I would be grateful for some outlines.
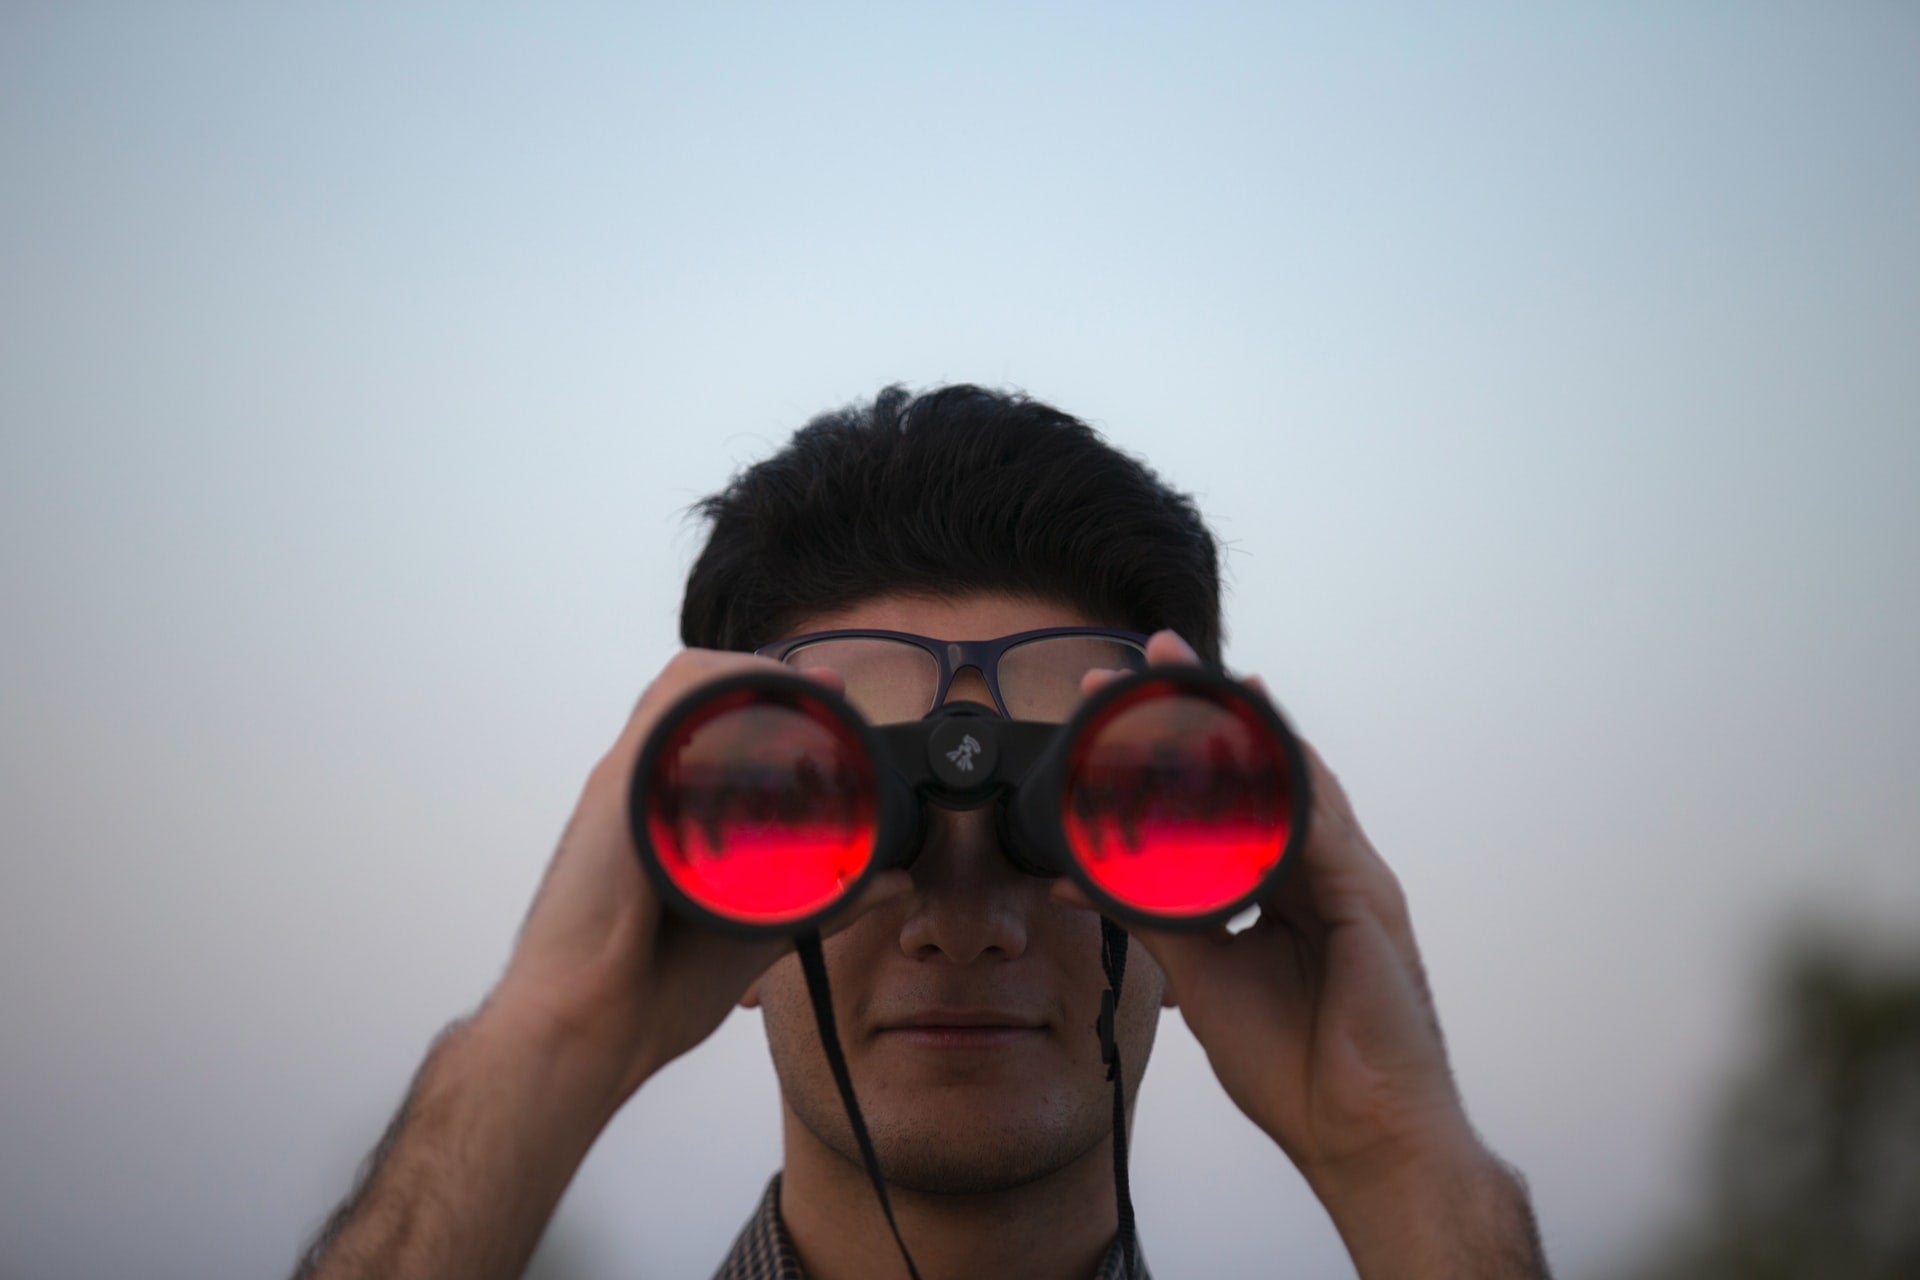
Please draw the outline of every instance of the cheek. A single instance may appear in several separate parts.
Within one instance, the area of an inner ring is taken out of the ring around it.
[[[1116,1033],[1131,1070],[1150,1048],[1156,1033],[1165,987],[1164,975],[1150,953],[1137,939],[1128,938]],[[1097,1037],[1092,1030],[1107,983],[1104,969],[1100,963],[1099,931],[1096,923],[1088,950],[1083,988],[1091,994],[1086,1019],[1089,1041],[1097,1045]]]
[[[1126,975],[1124,979],[1120,1018],[1125,1038],[1142,1052],[1152,1044],[1162,1010],[1162,1000],[1165,990],[1164,975],[1152,958],[1139,943],[1130,943]]]
[[[889,937],[897,936],[898,922],[887,924],[870,915],[824,941],[823,950],[827,966],[829,994],[844,1044],[849,1037],[849,1027],[857,1024],[856,1011],[864,1007],[869,997],[867,977],[876,971],[880,954],[874,948],[883,947]],[[813,1004],[798,954],[790,952],[774,963],[758,981],[760,1004],[769,1039],[776,1052],[788,1045],[799,1043],[817,1057],[820,1052]]]
[[[1108,984],[1101,960],[1101,931],[1098,917],[1084,911],[1055,906],[1059,918],[1049,918],[1049,949],[1052,966],[1066,977],[1067,1011],[1074,1024],[1086,1027],[1088,1043],[1098,1045],[1093,1029]],[[1149,952],[1136,939],[1128,939],[1119,1013],[1119,1033],[1123,1046],[1132,1043],[1137,1049],[1151,1043],[1165,986],[1163,974]]]
[[[758,981],[759,1007],[765,1032],[777,1068],[783,1070],[783,1052],[803,1031],[811,1033],[813,1017],[807,996],[803,972],[796,956],[788,955],[769,968]]]

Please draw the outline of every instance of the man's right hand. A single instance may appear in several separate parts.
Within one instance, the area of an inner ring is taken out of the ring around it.
[[[615,743],[593,769],[536,894],[504,974],[480,1016],[508,1020],[532,1034],[552,1036],[555,1045],[603,1071],[616,1109],[654,1072],[708,1038],[758,975],[792,945],[788,939],[741,939],[701,926],[669,910],[640,865],[629,822],[629,791],[634,768],[647,736],[669,708],[701,684],[748,670],[792,670],[765,658],[731,652],[687,649],[674,657],[642,695]],[[905,871],[879,874],[860,900],[833,923],[840,927],[911,886]],[[807,673],[837,692],[841,683],[831,672]]]
[[[698,925],[669,911],[642,869],[629,827],[628,792],[640,749],[666,710],[703,683],[743,671],[787,668],[739,653],[687,650],[673,658],[638,701],[617,740],[592,771],[542,881],[501,979],[475,1017],[450,1029],[430,1053],[361,1183],[323,1228],[296,1273],[303,1280],[445,1276],[509,1277],[521,1274],[562,1192],[604,1125],[650,1075],[710,1035],[757,977],[792,944],[789,940],[742,940]],[[912,887],[906,871],[877,874],[864,894],[832,923],[836,929]],[[809,676],[837,689],[838,678],[822,671]]]

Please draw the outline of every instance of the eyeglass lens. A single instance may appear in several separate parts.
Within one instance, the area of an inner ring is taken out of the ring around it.
[[[872,723],[894,723],[918,719],[932,709],[938,686],[940,665],[932,653],[912,643],[880,637],[842,637],[810,642],[788,653],[783,662],[795,668],[827,668],[841,676],[849,702]],[[1140,670],[1146,665],[1143,652],[1132,643],[1111,637],[1071,634],[1031,639],[1004,651],[998,665],[998,683],[1007,714],[1013,719],[1046,722],[1065,722],[1080,702],[1080,678],[1094,669]]]

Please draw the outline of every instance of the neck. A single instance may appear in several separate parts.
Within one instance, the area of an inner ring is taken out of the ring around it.
[[[973,1194],[924,1193],[889,1184],[888,1191],[900,1232],[923,1280],[956,1280],[984,1275],[1020,1275],[1042,1280],[1091,1280],[1115,1236],[1117,1228],[1110,1136],[1063,1168],[1011,1189]],[[810,1280],[841,1280],[906,1273],[865,1168],[827,1147],[784,1107],[785,1157],[780,1196],[781,1216]]]

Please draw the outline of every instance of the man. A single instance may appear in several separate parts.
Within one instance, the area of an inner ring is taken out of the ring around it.
[[[358,1189],[324,1229],[300,1272],[310,1277],[514,1276],[523,1269],[561,1193],[603,1126],[662,1066],[705,1040],[735,1004],[761,1008],[783,1098],[784,1165],[719,1274],[833,1280],[904,1273],[822,1053],[799,963],[789,944],[725,938],[666,910],[636,860],[625,805],[640,744],[666,708],[705,681],[774,662],[751,651],[788,636],[874,628],[957,642],[1060,626],[1151,633],[1134,656],[1147,664],[1219,663],[1220,629],[1216,545],[1189,501],[1068,416],[1033,401],[959,385],[917,398],[890,388],[871,405],[821,417],[703,506],[713,531],[688,580],[679,653],[644,693],[618,739],[590,775],[499,982],[479,1010],[436,1043]],[[1080,1280],[1147,1274],[1118,1236],[1109,1085],[1093,1028],[1104,988],[1098,918],[1071,884],[1021,874],[998,848],[991,812],[933,809],[912,867],[883,873],[830,929],[825,949],[840,1039],[907,1248],[925,1280],[992,1275]],[[1328,1211],[1363,1277],[1544,1277],[1546,1270],[1523,1185],[1473,1134],[1454,1086],[1399,884],[1362,834],[1337,780],[1307,746],[1316,806],[1302,857],[1248,930],[1181,934],[1137,930],[1115,1030],[1130,1109],[1163,1007],[1179,1007],[1234,1103],[1293,1159]],[[916,718],[944,699],[1003,706],[1010,689],[1062,712],[1115,673],[1094,660],[946,671],[947,687],[906,649],[803,648],[793,664],[879,718]]]

